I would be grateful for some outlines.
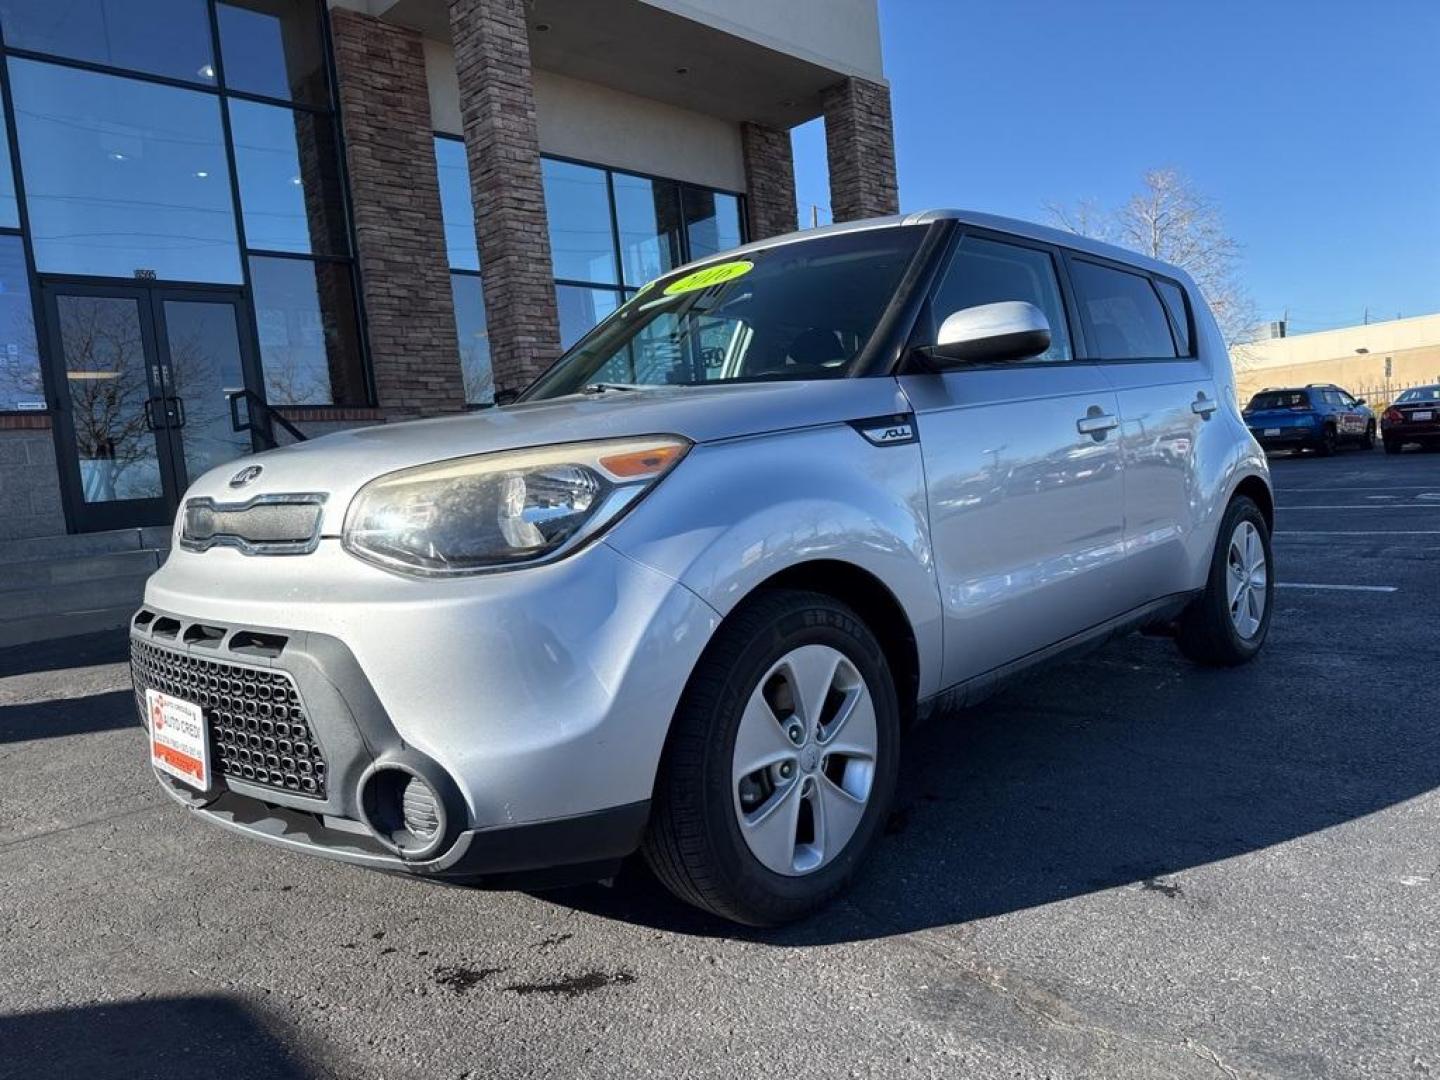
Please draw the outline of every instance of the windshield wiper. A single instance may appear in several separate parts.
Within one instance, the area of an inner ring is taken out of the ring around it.
[[[634,391],[644,388],[639,384],[598,382],[585,385],[580,392],[587,394],[599,394],[609,391]]]

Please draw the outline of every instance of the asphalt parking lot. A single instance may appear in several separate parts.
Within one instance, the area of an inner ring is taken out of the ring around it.
[[[898,808],[870,870],[849,898],[820,917],[782,932],[744,935],[671,902],[641,878],[548,894],[482,892],[417,883],[282,853],[193,821],[155,788],[134,719],[122,643],[105,636],[0,653],[0,1077],[591,1077],[680,1076],[897,1077],[1414,1077],[1440,1075],[1440,649],[1440,454],[1348,452],[1334,459],[1276,459],[1278,581],[1276,620],[1263,658],[1241,671],[1209,672],[1186,665],[1166,640],[1135,637],[1028,680],[982,707],[941,719],[914,736]]]

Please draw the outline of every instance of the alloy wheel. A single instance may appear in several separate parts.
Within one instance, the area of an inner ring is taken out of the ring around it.
[[[740,831],[751,852],[769,870],[789,877],[810,874],[835,860],[861,824],[874,782],[878,739],[875,709],[869,688],[853,663],[834,647],[811,644],[791,650],[769,669],[749,698],[737,732],[733,758],[732,794]]]
[[[1268,595],[1267,564],[1263,542],[1257,529],[1251,521],[1240,521],[1232,534],[1227,553],[1227,596],[1231,621],[1240,637],[1248,641],[1255,637],[1263,621]]]

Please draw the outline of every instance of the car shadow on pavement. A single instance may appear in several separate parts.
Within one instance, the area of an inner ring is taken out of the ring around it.
[[[78,698],[58,698],[46,701],[0,706],[0,744],[99,732],[140,725],[131,690],[117,690]]]
[[[1285,658],[1275,649],[1245,668],[1222,672],[1196,668],[1176,658],[1168,642],[1132,638],[1086,660],[1040,674],[980,707],[936,718],[910,736],[895,809],[868,864],[846,898],[802,924],[768,932],[738,931],[738,935],[788,946],[859,940],[963,923],[1118,887],[1134,888],[1138,903],[1204,903],[1188,883],[1169,880],[1176,872],[1283,843],[1368,814],[1440,786],[1440,729],[1426,719],[1427,710],[1372,700],[1344,710],[1331,706],[1353,681],[1341,658],[1320,682],[1313,666]],[[737,927],[674,902],[642,872],[630,867],[614,884],[539,894],[553,903],[685,934],[737,936]]]
[[[102,1080],[143,1077],[147,1080],[200,1080],[204,1078],[233,1077],[248,1080],[303,1080],[314,1075],[283,1043],[277,1022],[234,1000],[222,997],[199,996],[122,1002],[0,1016],[0,1077],[58,1077]]]

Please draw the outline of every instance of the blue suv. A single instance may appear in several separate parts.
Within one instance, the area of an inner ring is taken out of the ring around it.
[[[1244,418],[1253,435],[1265,450],[1313,449],[1326,456],[1334,453],[1342,442],[1358,444],[1367,449],[1374,449],[1376,436],[1376,418],[1363,399],[1358,399],[1333,384],[1312,384],[1302,388],[1268,388],[1256,394],[1243,411]]]

